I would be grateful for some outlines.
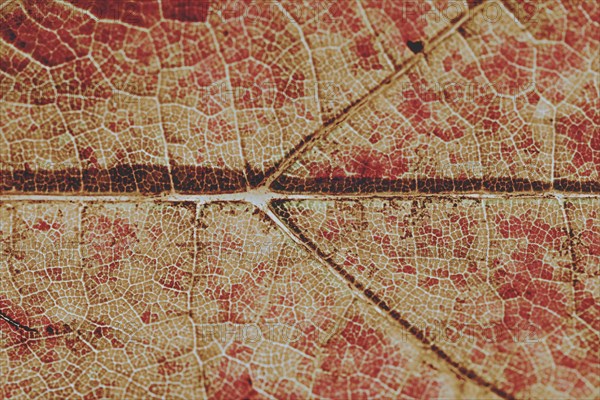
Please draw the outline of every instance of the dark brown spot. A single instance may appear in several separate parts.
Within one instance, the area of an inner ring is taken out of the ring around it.
[[[416,41],[414,42],[409,40],[408,42],[407,40],[407,45],[411,51],[415,54],[418,54],[422,52],[424,48],[424,45],[422,41]]]

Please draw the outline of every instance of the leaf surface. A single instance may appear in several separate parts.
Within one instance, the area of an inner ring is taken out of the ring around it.
[[[0,5],[0,398],[415,399],[587,399],[598,398],[600,369],[600,128],[600,7],[592,1],[294,1],[158,1],[9,0]]]

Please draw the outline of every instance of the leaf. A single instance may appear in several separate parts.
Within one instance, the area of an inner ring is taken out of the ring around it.
[[[417,198],[413,200],[382,199],[333,201],[323,200],[280,201],[276,207],[298,236],[309,242],[328,262],[350,279],[364,286],[364,292],[381,309],[423,338],[423,342],[434,346],[460,365],[469,366],[477,376],[494,376],[497,387],[518,397],[552,398],[561,396],[565,379],[569,380],[568,394],[573,397],[587,397],[598,385],[597,365],[599,308],[597,304],[598,262],[592,260],[592,269],[584,260],[590,256],[589,239],[580,246],[574,244],[582,234],[579,228],[569,228],[576,223],[584,223],[594,230],[593,215],[600,205],[596,199],[575,200],[563,203],[553,199],[505,199]],[[598,241],[597,232],[585,234],[593,243]],[[335,233],[334,226],[345,227],[343,236]]]
[[[472,398],[596,398],[600,385],[600,231],[599,62],[600,10],[595,2],[336,1],[266,2],[161,0],[130,2],[9,0],[0,7],[0,136],[0,384],[1,398],[269,398],[387,399]]]

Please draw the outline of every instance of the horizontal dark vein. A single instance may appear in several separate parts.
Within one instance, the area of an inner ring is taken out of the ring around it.
[[[552,191],[540,193],[534,192],[492,193],[487,192],[459,193],[407,193],[389,192],[367,193],[285,193],[269,192],[259,193],[251,191],[238,193],[204,194],[178,194],[150,197],[135,193],[69,194],[65,193],[49,194],[0,194],[0,202],[32,202],[56,202],[107,203],[121,202],[125,203],[132,202],[143,203],[147,202],[158,203],[164,202],[168,203],[189,202],[201,204],[219,201],[245,202],[255,204],[258,200],[265,202],[272,200],[333,200],[340,201],[349,200],[366,201],[372,199],[393,199],[397,200],[420,199],[428,198],[441,200],[446,199],[458,200],[467,199],[503,199],[507,200],[524,198],[535,199],[554,199],[558,198],[571,199],[600,199],[600,195],[587,193],[568,193]]]
[[[313,178],[305,179],[282,176],[271,185],[272,190],[279,192],[300,193],[345,193],[368,192],[374,193],[383,192],[394,192],[398,193],[415,192],[428,194],[447,193],[464,193],[484,191],[494,193],[532,192],[537,193],[542,193],[554,190],[560,192],[600,193],[600,182],[588,181],[577,181],[558,178],[555,182],[507,177],[471,178],[460,179],[440,178],[399,179],[351,177],[331,178]]]
[[[80,171],[74,169],[33,171],[29,170],[0,171],[0,196],[28,194],[53,196],[63,192],[65,195],[98,196],[119,194],[131,196],[160,197],[167,195],[216,195],[248,192],[245,187],[243,174],[232,170],[176,166],[172,168],[174,188],[170,185],[167,168],[163,166],[151,166],[136,165],[116,167],[106,170],[83,170],[84,181],[79,180]],[[553,191],[565,193],[600,193],[600,182],[589,180],[580,181],[557,178],[554,182],[508,177],[451,179],[446,178],[393,179],[352,177],[334,178],[314,178],[304,179],[282,176],[271,184],[270,190],[276,193],[317,194],[325,193],[333,195],[396,193],[401,196],[407,193],[434,194],[505,193],[549,193]]]

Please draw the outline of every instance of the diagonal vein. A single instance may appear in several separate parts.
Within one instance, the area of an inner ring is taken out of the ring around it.
[[[350,117],[354,115],[367,104],[386,90],[395,82],[402,77],[422,58],[436,48],[449,37],[456,33],[459,28],[471,19],[485,3],[480,3],[474,9],[462,16],[459,20],[449,27],[443,30],[433,38],[421,54],[417,54],[395,68],[395,72],[386,78],[362,97],[348,106],[336,116],[327,121],[313,133],[309,135],[287,155],[279,165],[274,167],[270,174],[267,174],[259,186],[270,187],[273,182],[291,165],[304,154],[310,150],[320,139],[326,136],[338,126]]]
[[[323,265],[334,272],[334,275],[344,279],[357,293],[361,297],[373,305],[381,312],[412,335],[427,349],[452,369],[458,375],[470,380],[477,385],[484,388],[504,399],[515,399],[512,395],[483,378],[472,370],[462,365],[429,339],[422,330],[412,324],[402,316],[400,312],[390,307],[385,300],[380,298],[365,285],[348,272],[334,262],[331,256],[326,254],[295,226],[286,223],[278,216],[277,203],[271,202],[266,213],[282,231],[286,235],[309,252]]]
[[[0,319],[19,329],[29,332],[33,332],[37,333],[39,331],[38,330],[22,324],[17,321],[16,321],[7,315],[0,311]]]

